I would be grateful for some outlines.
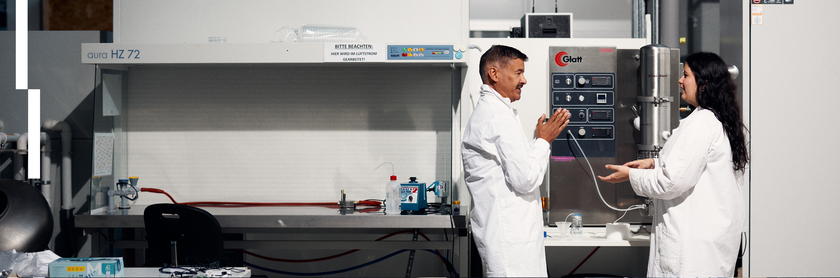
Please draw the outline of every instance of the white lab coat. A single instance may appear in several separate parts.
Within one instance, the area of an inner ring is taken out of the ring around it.
[[[511,107],[509,101],[487,85],[482,85],[480,98],[464,131],[462,146],[462,153],[466,184],[472,197],[473,208],[470,213],[470,222],[476,245],[483,262],[486,277],[547,277],[544,244],[540,189],[547,167],[550,145],[544,139],[529,140],[523,132],[516,110]]]
[[[689,277],[711,277],[732,276],[740,243],[740,236],[745,218],[745,206],[741,189],[743,178],[741,171],[734,172],[730,145],[721,123],[710,110],[699,108],[683,120],[660,152],[660,158],[655,160],[655,169],[630,169],[630,180],[633,190],[639,195],[654,198],[653,230],[647,276],[655,277],[674,276]]]

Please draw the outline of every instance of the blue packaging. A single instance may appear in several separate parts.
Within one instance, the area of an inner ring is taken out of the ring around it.
[[[124,266],[122,257],[100,257],[98,258],[60,258],[54,261],[49,264],[49,277],[124,277]]]

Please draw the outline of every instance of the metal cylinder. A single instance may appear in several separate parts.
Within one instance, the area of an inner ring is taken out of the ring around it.
[[[640,64],[641,90],[638,99],[641,108],[640,117],[641,144],[637,145],[639,152],[639,158],[656,157],[663,145],[667,136],[663,136],[663,132],[669,132],[670,122],[668,111],[670,107],[669,99],[671,95],[670,88],[671,71],[670,48],[662,45],[655,44],[643,46],[640,50]]]
[[[658,43],[668,47],[679,48],[679,24],[680,22],[679,17],[680,13],[679,11],[680,1],[674,0],[659,0],[659,19],[658,23],[659,33],[658,37],[659,39]]]

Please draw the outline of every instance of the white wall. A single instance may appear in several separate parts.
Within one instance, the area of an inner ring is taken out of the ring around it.
[[[519,27],[521,19],[525,13],[555,13],[555,3],[559,13],[573,13],[573,37],[578,38],[632,38],[631,16],[632,18],[631,0],[521,0],[517,1],[503,0],[471,0],[469,4],[470,16],[470,31],[509,31],[511,27]]]
[[[836,105],[840,100],[837,84],[836,66],[840,61],[834,49],[840,42],[840,34],[836,30],[836,13],[840,8],[840,1],[795,1],[794,5],[762,5],[762,25],[749,25],[749,68],[750,125],[752,133],[751,153],[750,228],[751,234],[748,276],[840,276],[840,269],[836,266],[840,259],[837,215],[836,202],[840,193],[834,167],[840,148],[836,141],[840,124]]]
[[[425,183],[450,179],[451,93],[449,65],[416,67],[322,67],[316,66],[250,67],[135,67],[129,72],[125,111],[128,158],[125,176],[140,176],[140,186],[164,189],[180,202],[213,200],[269,202],[338,201],[343,188],[349,200],[384,199],[384,187],[392,173],[390,165],[373,170],[383,162],[392,162],[399,182],[406,182],[412,176]],[[164,195],[143,193],[137,204],[149,204],[168,201]]]

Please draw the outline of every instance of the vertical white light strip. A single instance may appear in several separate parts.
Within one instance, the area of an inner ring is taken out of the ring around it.
[[[16,22],[15,32],[16,38],[16,90],[24,90],[28,89],[28,0],[16,0]]]
[[[15,12],[16,20],[15,32],[16,40],[16,90],[27,90],[28,98],[28,119],[27,124],[28,142],[16,142],[19,144],[28,144],[27,165],[27,179],[40,179],[40,171],[41,167],[40,156],[40,89],[29,89],[28,78],[28,0],[17,0]]]
[[[40,89],[28,89],[28,134],[28,148],[27,160],[28,162],[26,174],[28,179],[40,179],[41,169],[40,140],[41,142],[40,129]]]

